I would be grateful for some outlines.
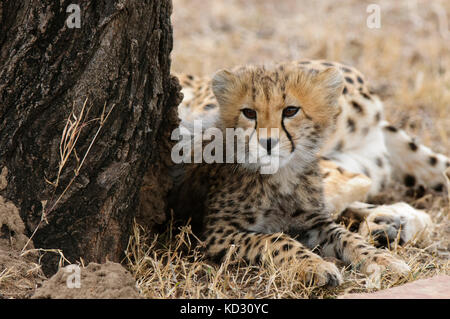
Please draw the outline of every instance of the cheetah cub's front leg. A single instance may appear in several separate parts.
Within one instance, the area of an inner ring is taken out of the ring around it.
[[[236,253],[238,258],[246,260],[249,264],[258,264],[270,254],[272,255],[274,264],[278,266],[282,266],[288,262],[298,261],[300,268],[300,277],[307,283],[313,283],[318,286],[337,286],[343,283],[343,278],[338,268],[332,263],[326,261],[319,256],[308,249],[304,245],[283,233],[264,234],[260,233],[240,231],[230,225],[215,227],[212,224],[208,229],[206,238],[207,250],[209,257],[219,263],[225,255],[231,244],[237,244],[237,249]]]
[[[312,241],[309,245],[319,245],[323,255],[337,258],[348,264],[356,265],[363,273],[370,275],[381,272],[387,269],[396,274],[406,274],[410,271],[410,267],[406,263],[387,251],[375,248],[367,243],[360,235],[353,233],[341,226],[337,224],[331,220],[320,220],[311,228],[310,232]]]

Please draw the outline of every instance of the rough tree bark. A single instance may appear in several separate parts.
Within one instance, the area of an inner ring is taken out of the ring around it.
[[[147,223],[162,221],[165,192],[168,188],[165,169],[167,161],[167,140],[172,127],[176,121],[175,107],[180,99],[178,81],[170,76],[170,54],[172,47],[171,0],[62,1],[28,0],[23,1],[7,0],[0,3],[0,169],[6,165],[8,172],[8,186],[0,194],[18,206],[30,237],[37,228],[33,236],[34,246],[42,248],[61,249],[67,259],[101,262],[107,260],[120,261],[127,244],[133,220],[138,215]],[[150,199],[159,205],[140,204],[142,213],[138,214],[140,188],[147,168],[149,168],[143,191],[158,191]],[[80,28],[69,28],[65,20],[74,12],[65,12],[72,2],[80,5]],[[47,273],[55,271],[57,255],[46,254]],[[65,129],[66,142],[70,144],[79,135],[74,148],[61,152],[62,138]]]

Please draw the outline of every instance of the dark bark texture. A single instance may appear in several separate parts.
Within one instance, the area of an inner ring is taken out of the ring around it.
[[[170,131],[176,123],[176,107],[180,99],[178,81],[170,76],[170,54],[172,47],[172,32],[170,18],[172,8],[170,0],[62,1],[44,0],[0,1],[0,169],[6,165],[8,172],[8,186],[0,194],[18,206],[29,236],[38,228],[33,237],[35,247],[61,249],[68,260],[75,261],[81,257],[88,262],[120,261],[127,244],[134,218],[148,225],[164,222],[165,196],[170,186],[167,176]],[[71,113],[71,123],[81,120],[74,133],[80,132],[74,148],[62,168],[58,179],[58,171],[63,162],[60,149],[63,133]],[[66,22],[71,13],[65,11],[71,3],[79,3],[81,28],[69,28]],[[47,273],[55,271],[58,255],[46,254]],[[143,201],[139,203],[140,193],[144,195]],[[86,101],[84,113],[80,115]]]

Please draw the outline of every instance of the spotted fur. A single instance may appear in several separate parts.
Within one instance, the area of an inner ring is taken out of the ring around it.
[[[381,185],[391,174],[383,133],[380,124],[382,117],[382,105],[378,98],[368,92],[363,76],[354,69],[333,62],[305,60],[293,63],[286,63],[271,67],[248,66],[229,71],[218,71],[207,87],[213,92],[219,106],[219,113],[214,125],[222,129],[227,127],[253,129],[257,139],[273,139],[272,135],[259,136],[257,128],[278,128],[280,133],[276,142],[276,152],[282,159],[282,167],[274,174],[262,175],[253,165],[243,164],[203,164],[191,165],[186,174],[185,182],[181,184],[177,210],[189,215],[202,217],[202,234],[206,244],[208,256],[218,262],[223,258],[231,244],[237,245],[237,256],[251,263],[258,263],[271,254],[275,263],[282,264],[294,259],[303,260],[305,273],[319,285],[336,285],[342,283],[342,276],[334,264],[325,261],[322,257],[335,257],[349,264],[357,265],[362,271],[369,274],[376,269],[390,268],[394,272],[404,273],[410,269],[407,265],[389,252],[377,249],[369,244],[360,236],[339,225],[333,220],[324,197],[323,178],[319,165],[318,154],[328,157],[341,168],[357,174],[363,174],[371,179],[370,193],[374,194],[381,189]],[[296,106],[299,110],[293,117],[285,118],[283,113],[290,106]],[[250,109],[257,113],[257,117],[247,116],[243,109]],[[376,143],[372,147],[361,143]],[[269,150],[264,156],[271,157]]]
[[[219,109],[218,104],[212,92],[209,78],[183,74],[175,74],[178,78],[182,87],[182,92],[184,97],[178,108],[178,113],[181,121],[180,125],[186,127],[193,132],[195,121],[201,120],[203,123],[203,128],[213,127],[218,117]]]
[[[366,197],[375,196],[392,182],[399,182],[412,189],[409,193],[418,196],[423,195],[426,190],[431,190],[437,192],[443,192],[447,186],[442,172],[450,165],[450,160],[446,155],[435,153],[429,148],[417,142],[405,132],[384,120],[382,103],[378,97],[370,92],[367,80],[357,69],[340,63],[321,60],[301,60],[289,63],[302,69],[314,72],[322,71],[327,68],[333,67],[340,71],[344,79],[342,94],[338,100],[339,110],[334,129],[321,147],[320,154],[330,159],[338,166],[351,173],[362,174],[371,179],[371,187]],[[179,75],[184,92],[188,92],[179,108],[179,112],[182,124],[188,127],[192,127],[194,119],[204,119],[203,128],[214,126],[219,116],[218,107],[206,111],[204,107],[209,104],[218,105],[211,88],[211,79],[207,77],[198,77]]]

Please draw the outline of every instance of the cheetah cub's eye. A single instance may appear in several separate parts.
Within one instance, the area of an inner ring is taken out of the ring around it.
[[[283,114],[282,112],[283,117],[292,117],[297,114],[298,110],[299,112],[300,107],[290,106],[289,106],[284,109],[283,110]]]
[[[247,117],[249,119],[256,119],[257,114],[256,111],[248,108],[245,108],[241,110],[245,117]]]

